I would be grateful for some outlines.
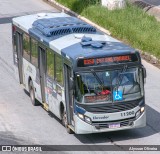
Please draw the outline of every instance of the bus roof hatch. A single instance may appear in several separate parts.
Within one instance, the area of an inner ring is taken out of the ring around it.
[[[34,28],[38,30],[44,35],[48,37],[55,36],[66,35],[72,33],[94,33],[96,32],[96,28],[74,17],[61,17],[59,18],[51,18],[39,19],[35,21],[32,25],[33,27]]]

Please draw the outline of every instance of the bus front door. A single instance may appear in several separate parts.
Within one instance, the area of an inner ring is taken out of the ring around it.
[[[39,68],[39,73],[40,81],[41,93],[42,103],[45,103],[45,81],[46,67],[46,54],[45,49],[44,49],[40,47],[38,48],[39,54],[38,62]]]
[[[23,76],[22,67],[23,63],[22,52],[22,34],[21,34],[18,32],[16,32],[16,39],[17,45],[16,43],[17,48],[16,46],[17,54],[17,60],[18,64],[19,76],[19,80],[20,84],[23,84]]]
[[[65,65],[64,69],[65,75],[66,73],[65,78],[65,97],[66,103],[67,121],[69,125],[73,125],[74,127],[73,116],[73,88],[71,86],[72,82],[73,84],[72,77],[71,68],[69,66]]]

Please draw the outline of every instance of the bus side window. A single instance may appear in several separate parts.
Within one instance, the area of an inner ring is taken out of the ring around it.
[[[16,33],[14,33],[13,36],[13,45],[14,53],[17,54],[16,43]]]
[[[31,39],[31,60],[32,64],[36,66],[37,68],[38,66],[38,48],[37,41],[33,39]]]
[[[48,76],[50,76],[53,80],[54,78],[54,55],[53,51],[49,49],[47,52],[47,72]]]
[[[55,60],[55,65],[56,63],[55,68],[56,81],[62,85],[63,85],[63,71],[62,62],[62,58],[60,56],[56,55]]]
[[[17,62],[17,55],[18,57],[17,52],[17,38],[16,34],[17,36],[16,32],[16,30],[13,34],[13,49],[14,53],[13,51],[14,55],[13,54],[14,58],[14,64],[18,63]]]
[[[30,61],[30,37],[26,34],[24,32],[23,37],[23,56],[26,60]]]

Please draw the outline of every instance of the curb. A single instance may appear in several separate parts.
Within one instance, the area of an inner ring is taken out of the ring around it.
[[[156,58],[154,55],[150,55],[149,53],[141,51],[142,50],[137,50],[140,51],[141,57],[148,62],[159,68],[160,68],[160,59]]]
[[[141,8],[147,13],[150,15],[155,16],[155,18],[158,20],[156,21],[160,21],[160,7],[155,6],[143,1],[144,0],[130,0],[130,2],[137,6]]]
[[[108,35],[112,35],[110,34],[112,33],[107,30],[103,28],[92,22],[84,17],[79,15],[68,8],[60,4],[54,0],[42,0],[48,3],[57,9],[68,14],[76,17],[90,24],[98,29]],[[160,68],[160,59],[156,58],[155,56],[143,51],[139,49],[137,49],[140,53],[143,59],[154,65],[159,68]],[[130,0],[133,1],[138,1],[136,0]]]

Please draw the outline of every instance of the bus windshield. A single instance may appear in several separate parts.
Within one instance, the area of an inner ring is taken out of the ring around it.
[[[75,86],[76,90],[76,99],[78,102],[85,103],[98,103],[96,102],[104,103],[108,103],[120,101],[127,101],[137,99],[141,97],[142,97],[143,93],[142,70],[138,68],[126,68],[125,71],[120,70],[106,71],[108,70],[102,71],[94,71],[92,70],[88,72],[82,72],[76,73],[76,82]]]

